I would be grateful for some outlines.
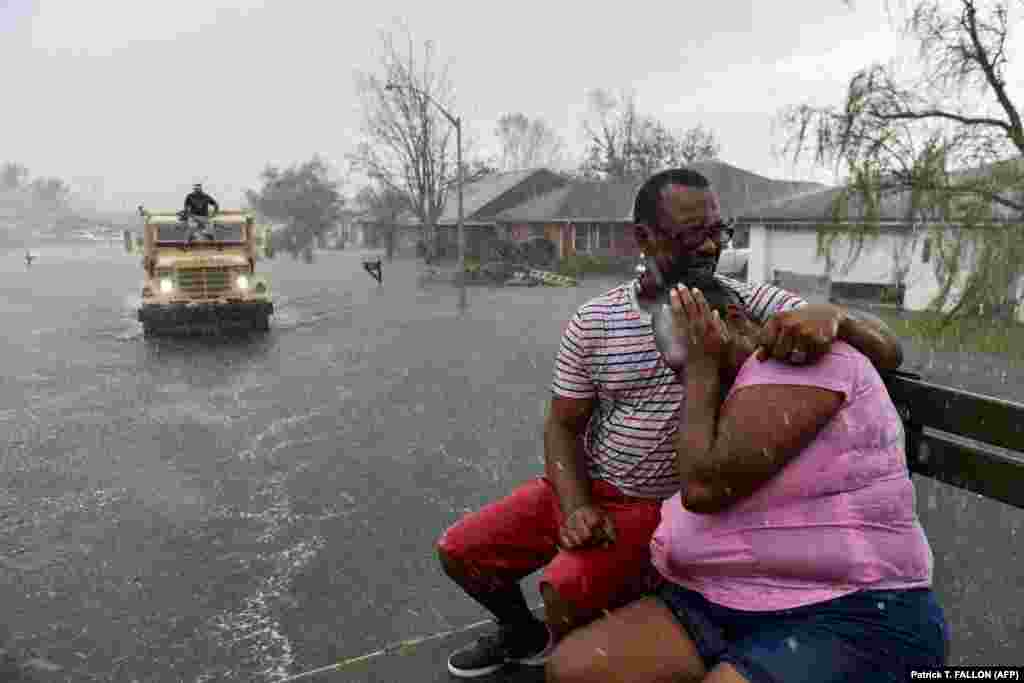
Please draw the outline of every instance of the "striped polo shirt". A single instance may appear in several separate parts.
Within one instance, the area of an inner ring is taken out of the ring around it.
[[[556,358],[552,391],[558,397],[597,400],[584,437],[585,454],[590,478],[609,482],[627,495],[644,498],[665,499],[678,492],[681,486],[675,464],[674,439],[686,386],[664,362],[655,344],[650,314],[640,308],[636,296],[636,280],[616,287],[580,307],[567,326]],[[776,313],[804,305],[804,300],[769,284],[750,284],[717,275],[716,279],[737,294],[753,318],[763,322]]]

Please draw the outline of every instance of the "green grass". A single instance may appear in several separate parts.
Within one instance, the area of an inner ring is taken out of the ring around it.
[[[968,317],[956,319],[946,326],[942,326],[942,316],[932,312],[918,312],[875,310],[875,314],[882,318],[898,336],[937,351],[999,354],[1024,361],[1024,325],[1014,322],[975,317]]]
[[[582,254],[580,255],[573,255],[559,261],[556,270],[558,274],[575,277],[587,274],[621,274],[631,272],[631,261],[627,264],[628,259],[614,259]]]

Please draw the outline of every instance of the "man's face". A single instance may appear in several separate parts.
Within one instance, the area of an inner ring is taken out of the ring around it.
[[[200,185],[194,185],[193,188],[193,192],[197,193],[202,192],[202,186]]]
[[[713,228],[721,223],[720,211],[715,193],[679,185],[670,185],[663,190],[659,201],[657,225],[651,226],[637,226],[636,232],[639,246],[646,255],[654,259],[665,278],[671,282],[690,281],[695,274],[711,275],[716,268],[722,245],[718,241],[719,231]]]

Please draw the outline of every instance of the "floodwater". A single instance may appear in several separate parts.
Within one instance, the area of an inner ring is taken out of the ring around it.
[[[359,265],[366,252],[320,252],[312,265],[284,256],[258,264],[270,277],[277,311],[269,334],[230,338],[143,339],[135,314],[141,284],[139,259],[114,242],[43,246],[36,264],[26,268],[21,250],[0,251],[0,313],[6,324],[0,355],[0,605],[0,645],[59,667],[55,681],[273,681],[371,651],[398,640],[446,630],[481,619],[483,613],[442,575],[432,550],[435,539],[454,520],[542,471],[541,426],[559,334],[578,305],[615,283],[611,280],[588,281],[578,288],[472,288],[464,312],[447,285],[419,286],[414,261],[386,262],[380,287]],[[965,663],[991,663],[990,653],[1024,651],[1024,625],[1004,607],[1019,603],[1019,556],[1011,544],[1022,519],[1014,510],[928,483],[919,492],[923,516],[955,511],[960,525],[946,541],[935,522],[937,579],[950,598],[985,602],[976,618],[967,608],[952,621],[972,630],[957,644]],[[962,548],[988,549],[972,568]],[[993,390],[1007,385],[1006,368],[992,372]],[[920,365],[937,362],[933,354],[910,354]],[[537,604],[535,585],[527,581],[529,602]]]

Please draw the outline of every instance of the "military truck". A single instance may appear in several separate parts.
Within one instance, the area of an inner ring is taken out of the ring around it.
[[[143,257],[144,279],[138,316],[146,336],[166,332],[215,332],[230,329],[269,330],[269,318],[274,313],[267,277],[255,272],[257,252],[257,228],[252,213],[240,210],[222,210],[209,219],[204,227],[176,212],[155,212],[139,207],[143,221]]]

